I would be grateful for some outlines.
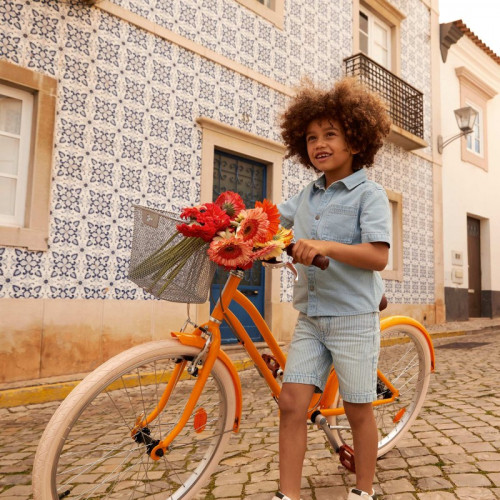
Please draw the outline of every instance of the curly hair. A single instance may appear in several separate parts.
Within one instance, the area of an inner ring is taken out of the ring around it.
[[[313,120],[320,119],[335,120],[340,125],[347,144],[351,150],[358,151],[353,157],[353,171],[359,170],[363,167],[369,167],[373,165],[375,155],[382,145],[384,137],[389,134],[391,121],[387,113],[386,105],[378,95],[370,91],[354,78],[346,77],[337,82],[331,90],[323,90],[315,86],[310,82],[304,83],[288,107],[282,115],[280,124],[282,137],[287,147],[287,158],[295,156],[304,165],[309,168],[314,168],[309,159],[305,137],[307,127]]]

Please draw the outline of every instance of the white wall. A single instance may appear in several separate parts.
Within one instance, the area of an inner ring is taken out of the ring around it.
[[[466,219],[468,214],[481,220],[481,240],[482,290],[500,290],[500,260],[495,257],[495,250],[500,249],[500,94],[487,101],[487,110],[488,169],[485,170],[462,160],[460,139],[449,144],[443,151],[443,222],[445,287],[468,288],[467,246],[467,232]],[[441,64],[442,134],[445,140],[459,132],[454,115],[453,110],[460,107],[460,82],[454,70],[458,67],[465,67],[484,83],[500,93],[500,66],[465,35],[449,49],[446,63]],[[462,284],[453,283],[451,279],[452,268],[452,251],[462,252],[464,278]]]

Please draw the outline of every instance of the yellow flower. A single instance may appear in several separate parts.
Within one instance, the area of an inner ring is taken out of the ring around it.
[[[273,258],[278,258],[286,247],[290,244],[293,238],[293,234],[292,230],[280,227],[278,231],[271,240],[263,243],[258,243],[254,245],[259,248],[264,248],[269,247],[269,252],[260,257],[261,259],[266,260]]]

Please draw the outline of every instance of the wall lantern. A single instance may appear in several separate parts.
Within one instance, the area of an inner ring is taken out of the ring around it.
[[[445,147],[456,139],[460,137],[464,136],[472,132],[475,121],[478,114],[476,110],[475,110],[469,106],[454,110],[454,111],[458,126],[461,131],[460,133],[450,138],[443,142],[443,139],[441,135],[438,136],[438,151],[441,155],[444,148]]]

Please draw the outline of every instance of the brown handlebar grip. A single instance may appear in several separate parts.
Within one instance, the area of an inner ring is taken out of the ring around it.
[[[326,270],[329,266],[329,259],[326,257],[319,254],[315,256],[313,260],[312,265],[319,268],[323,270]],[[294,244],[295,243],[291,243],[286,249],[287,254],[292,257],[292,251]]]

